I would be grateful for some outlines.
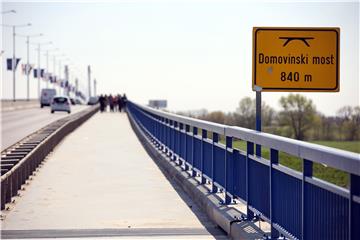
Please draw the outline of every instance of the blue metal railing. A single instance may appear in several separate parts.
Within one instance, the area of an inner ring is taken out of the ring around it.
[[[158,149],[167,154],[171,160],[176,161],[185,170],[190,170],[193,177],[200,175],[200,183],[213,182],[211,192],[216,192],[220,189],[225,191],[224,204],[231,204],[233,197],[247,204],[247,220],[257,216],[271,224],[271,237],[276,238],[280,234],[286,237],[296,239],[327,239],[360,239],[360,155],[353,153],[273,135],[243,128],[223,125],[177,115],[157,110],[130,102],[128,102],[128,112],[131,118],[136,122]],[[313,177],[313,163],[320,163],[343,171],[349,174],[349,189],[339,187],[335,185]],[[295,171],[279,164],[279,152],[283,152],[302,159],[302,172]],[[270,159],[265,159],[254,154],[254,145],[260,145],[270,149]],[[246,152],[232,147],[233,138],[242,140],[247,142]],[[225,136],[225,145],[219,142],[219,136]]]

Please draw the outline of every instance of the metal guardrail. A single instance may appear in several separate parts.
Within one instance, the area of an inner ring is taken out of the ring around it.
[[[11,202],[12,197],[16,196],[18,191],[43,160],[62,139],[98,111],[99,107],[96,106],[61,119],[49,124],[43,128],[28,136],[11,146],[1,152],[1,210],[5,209],[5,204]]]
[[[230,204],[235,197],[247,205],[247,221],[258,217],[268,222],[271,226],[271,238],[276,238],[281,235],[293,239],[337,239],[360,239],[360,155],[353,153],[322,146],[243,128],[223,125],[181,116],[157,110],[128,101],[128,112],[160,151],[164,152],[171,160],[176,162],[186,171],[190,171],[193,177],[200,175],[200,185],[210,181],[212,185],[211,192],[216,193],[220,189],[224,190],[224,204]],[[313,177],[313,163],[320,163],[344,171],[349,174],[349,189],[339,187],[335,185]],[[302,159],[302,172],[296,171],[279,164],[279,152],[283,152]],[[270,160],[254,155],[254,145],[260,145],[270,149]],[[247,145],[246,151],[233,148],[232,143],[234,138],[246,141]],[[219,143],[219,135],[226,136],[226,145]],[[213,137],[208,138],[209,131]]]

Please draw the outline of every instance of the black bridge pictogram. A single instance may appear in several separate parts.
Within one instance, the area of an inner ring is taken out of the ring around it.
[[[298,40],[303,42],[303,43],[309,47],[310,47],[309,43],[306,41],[309,40],[314,39],[314,37],[279,37],[279,39],[286,39],[285,43],[283,44],[283,48],[284,47],[289,43],[294,40]]]

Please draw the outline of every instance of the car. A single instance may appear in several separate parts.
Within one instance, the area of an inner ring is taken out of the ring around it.
[[[51,113],[54,113],[56,111],[64,111],[68,113],[69,115],[71,112],[70,104],[70,100],[69,97],[65,96],[54,96],[52,100],[51,107]]]
[[[52,101],[52,99],[56,94],[56,90],[54,89],[46,88],[41,90],[40,105],[41,109],[42,108],[45,106],[50,106]]]
[[[94,105],[98,103],[98,97],[90,97],[88,103],[88,105]]]

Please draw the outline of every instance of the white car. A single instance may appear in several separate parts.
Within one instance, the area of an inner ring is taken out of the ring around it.
[[[51,103],[51,113],[54,113],[56,111],[64,111],[69,113],[70,115],[71,111],[70,105],[71,105],[69,97],[65,96],[54,96]]]

